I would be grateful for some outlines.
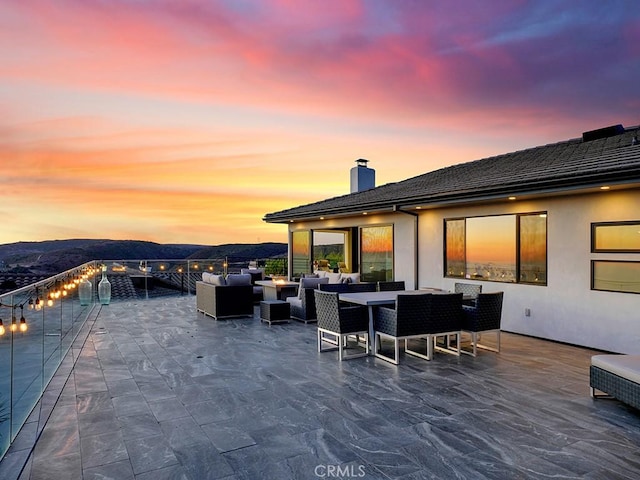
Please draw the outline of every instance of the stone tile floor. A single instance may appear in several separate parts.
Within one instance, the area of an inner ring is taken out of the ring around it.
[[[477,358],[439,354],[430,362],[404,355],[398,367],[370,357],[338,362],[336,352],[316,353],[315,325],[295,322],[270,326],[259,321],[257,306],[254,317],[216,321],[195,312],[195,296],[115,303],[104,307],[86,324],[86,337],[81,337],[25,428],[0,465],[0,478],[25,480],[86,479],[252,479],[362,478],[367,479],[640,479],[640,412],[613,400],[592,400],[588,392],[588,364],[595,351],[504,333],[502,353],[481,352]],[[30,444],[41,433],[31,454]]]

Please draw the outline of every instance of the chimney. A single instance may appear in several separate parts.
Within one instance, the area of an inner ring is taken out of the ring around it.
[[[350,181],[351,189],[351,193],[359,192],[375,188],[375,170],[367,167],[368,160],[364,159],[358,159],[356,162],[357,166],[351,169],[350,173],[351,183]]]

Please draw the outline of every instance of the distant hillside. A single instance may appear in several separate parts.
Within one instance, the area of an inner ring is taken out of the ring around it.
[[[117,240],[74,239],[37,242],[22,242],[0,245],[0,266],[5,271],[21,273],[56,274],[92,260],[109,260],[170,259],[196,258],[201,259],[211,258],[240,257],[249,259],[277,257],[286,255],[288,245],[276,243],[254,244],[233,244],[217,246],[210,246],[186,244],[159,244],[150,242],[131,240]]]
[[[227,244],[216,246],[205,247],[197,251],[187,258],[205,259],[212,258],[237,257],[249,260],[253,259],[272,258],[287,257],[288,245],[284,243],[272,243],[250,244]]]

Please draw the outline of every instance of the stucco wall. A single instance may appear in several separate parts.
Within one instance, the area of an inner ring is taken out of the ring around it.
[[[640,260],[640,254],[591,254],[591,222],[640,220],[640,190],[621,192],[610,191],[593,194],[471,207],[424,211],[419,219],[419,286],[434,286],[451,290],[457,279],[443,278],[443,218],[548,211],[548,285],[544,286],[465,280],[483,285],[483,291],[505,291],[502,329],[509,331],[620,353],[640,353],[640,294],[592,291],[590,287],[590,259]],[[531,315],[525,316],[526,308],[530,309]]]

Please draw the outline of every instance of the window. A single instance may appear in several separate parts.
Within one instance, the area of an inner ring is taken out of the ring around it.
[[[592,289],[596,290],[611,291],[629,293],[640,293],[640,262],[626,261],[600,260],[594,260],[592,263]]]
[[[311,268],[311,232],[307,230],[302,231],[296,231],[292,232],[292,273],[292,277],[300,277],[302,274],[309,273]]]
[[[519,278],[521,283],[547,284],[547,229],[546,222],[547,214],[519,215]]]
[[[592,252],[625,253],[640,253],[640,222],[635,221],[629,222],[618,222],[596,223],[592,223]]]
[[[514,282],[516,278],[516,230],[515,225],[516,217],[512,215],[501,216],[466,218],[466,236],[465,240],[466,256],[466,278],[471,278],[507,282]]]
[[[547,255],[546,213],[532,213],[530,214],[504,215],[455,219],[445,219],[445,277],[464,278],[503,282],[546,285]]]
[[[346,270],[348,264],[350,267],[351,263],[348,253],[347,245],[349,235],[347,231],[331,230],[313,230],[313,257],[314,265],[318,262],[323,260],[328,262],[327,268],[331,270],[342,268]]]
[[[393,280],[393,227],[390,225],[384,226],[362,227],[360,231],[361,273],[361,280],[366,282],[387,281]]]
[[[610,291],[626,293],[640,293],[640,261],[617,260],[612,258],[592,260],[591,265],[591,288],[595,290]],[[619,253],[640,253],[640,221],[623,221],[619,222],[604,222],[591,224],[591,252],[596,253],[607,253],[612,254]]]
[[[465,219],[458,219],[456,220],[449,220],[445,222],[445,252],[446,276],[464,278],[466,272],[465,251]]]

